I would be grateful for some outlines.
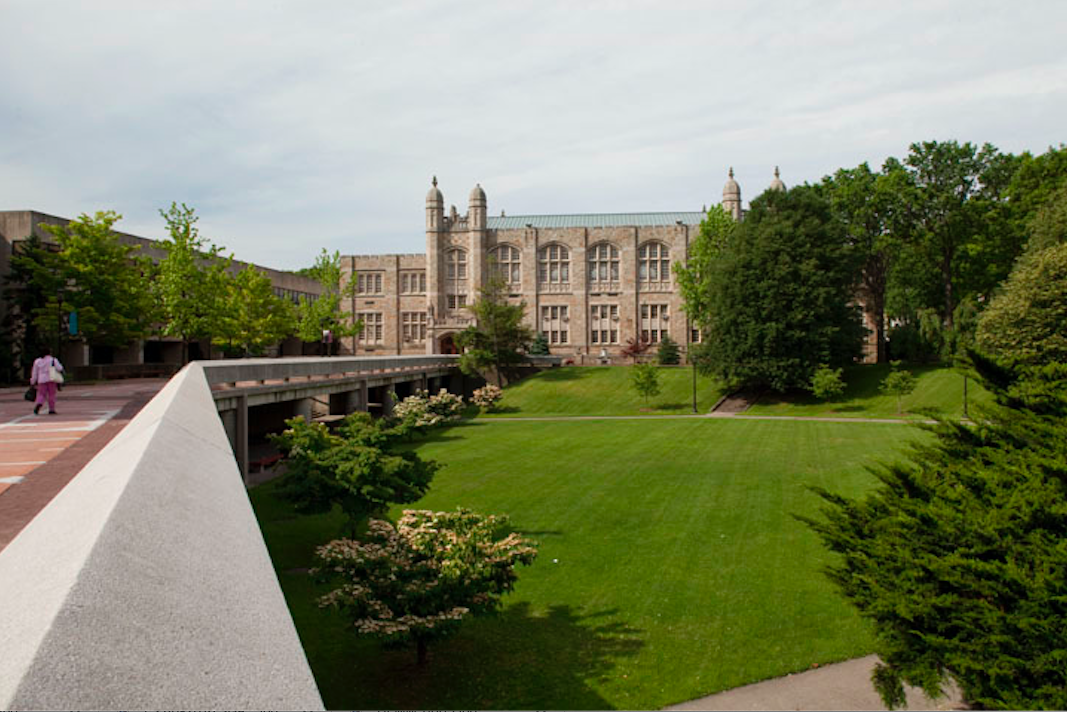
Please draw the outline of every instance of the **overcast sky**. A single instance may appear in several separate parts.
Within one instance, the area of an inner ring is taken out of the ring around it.
[[[911,142],[937,139],[992,143],[1003,151],[1039,153],[1067,139],[1067,1],[765,2],[394,1],[152,2],[0,0],[0,210],[31,209],[67,217],[108,208],[123,214],[120,230],[159,239],[165,232],[158,210],[177,200],[197,209],[202,233],[242,259],[285,270],[308,266],[322,247],[348,254],[424,252],[424,197],[435,174],[448,204],[466,212],[468,193],[477,181],[486,190],[490,215],[694,210],[719,201],[728,168],[733,165],[746,203],[768,185],[777,164],[787,185],[815,181],[838,168],[905,155]]]

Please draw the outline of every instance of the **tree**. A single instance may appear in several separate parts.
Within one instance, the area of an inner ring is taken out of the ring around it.
[[[661,365],[677,365],[680,361],[680,353],[678,344],[668,335],[664,335],[657,349],[657,363]]]
[[[675,262],[674,269],[677,285],[684,302],[683,309],[694,327],[703,329],[707,327],[711,312],[712,280],[721,253],[730,242],[737,225],[732,216],[719,205],[713,205],[701,222],[699,232],[690,245],[685,262]]]
[[[771,388],[778,391],[807,387],[819,364],[835,366],[848,363],[861,353],[863,333],[858,311],[852,304],[857,254],[850,246],[839,223],[833,221],[828,201],[812,188],[801,185],[786,192],[768,191],[753,201],[745,221],[732,231],[711,268],[707,279],[706,320],[702,326],[708,369],[732,387]]]
[[[29,370],[41,347],[45,345],[55,346],[55,339],[59,338],[58,321],[45,324],[48,330],[40,329],[35,317],[47,313],[55,314],[47,308],[50,298],[61,293],[62,279],[59,254],[51,249],[34,234],[26,239],[16,242],[11,257],[10,268],[4,284],[3,295],[7,307],[3,324],[4,340],[8,342],[8,349],[0,348],[0,358],[9,358],[0,377],[6,382],[28,379]]]
[[[1026,249],[1028,254],[1033,254],[1054,246],[1067,242],[1067,178],[1060,185],[1048,201],[1038,208],[1027,224],[1029,238]]]
[[[646,353],[651,346],[651,342],[635,336],[626,340],[626,344],[620,353],[625,357],[629,357],[636,365],[638,357]]]
[[[295,324],[294,308],[290,302],[274,294],[270,278],[263,272],[250,265],[226,280],[227,291],[217,333],[213,338],[230,352],[239,351],[242,356],[261,355],[266,347],[281,341],[294,332]]]
[[[843,368],[832,369],[822,364],[815,372],[812,378],[810,390],[817,399],[827,401],[834,401],[841,397],[845,391],[846,385],[843,379]]]
[[[357,633],[374,636],[394,644],[416,644],[418,664],[426,664],[428,643],[454,633],[465,618],[498,609],[501,596],[512,590],[517,579],[516,565],[530,565],[537,555],[536,544],[512,532],[502,537],[498,534],[507,527],[508,519],[502,516],[484,516],[461,508],[454,512],[406,511],[395,527],[385,520],[371,520],[365,541],[336,540],[318,549],[321,573],[338,586],[320,599],[322,605],[335,607],[352,620]]]
[[[909,178],[900,163],[894,159],[888,159],[881,173],[873,173],[865,162],[853,169],[839,169],[832,178],[825,178],[820,188],[827,194],[835,219],[840,222],[861,263],[860,277],[857,294],[870,321],[875,326],[876,359],[879,364],[887,361],[885,325],[887,288],[892,258],[899,248],[899,239],[893,227],[907,214],[901,201],[909,186]]]
[[[874,625],[876,651],[880,659],[872,681],[889,708],[904,704],[903,681],[921,688],[931,697],[938,697],[947,678],[954,678],[972,709],[1067,709],[1067,620],[1063,609],[1067,594],[1067,548],[1063,544],[1065,535],[1067,444],[1067,365],[1055,364],[1029,369],[1006,369],[972,353],[977,373],[998,404],[983,410],[974,427],[946,420],[924,428],[932,433],[935,441],[911,450],[909,462],[883,466],[876,473],[880,486],[860,500],[815,489],[825,502],[821,520],[804,519],[836,556],[827,573],[846,598]]]
[[[650,398],[659,395],[660,391],[659,372],[656,366],[650,363],[635,363],[630,368],[630,375],[631,385],[638,394],[643,397],[647,405]]]
[[[221,248],[200,235],[196,224],[199,219],[192,207],[174,202],[167,211],[159,210],[167,225],[168,237],[159,243],[167,255],[158,263],[158,277],[154,283],[155,295],[161,314],[161,335],[180,338],[182,345],[182,364],[189,361],[189,343],[194,340],[223,338],[223,316],[226,310],[225,295],[229,292],[227,271],[232,263],[232,256],[224,257]]]
[[[348,518],[348,526],[353,529],[369,517],[383,514],[390,504],[415,502],[425,494],[438,467],[437,463],[421,459],[416,452],[397,449],[407,435],[406,431],[390,429],[380,421],[374,421],[369,414],[360,412],[347,416],[333,434],[321,423],[309,423],[299,417],[286,421],[287,429],[271,438],[285,458],[287,473],[279,486],[279,492],[302,513],[322,513],[339,504]]]
[[[917,382],[912,373],[906,370],[899,370],[895,368],[886,376],[880,388],[882,392],[896,397],[897,401],[897,411],[900,415],[903,411],[902,401],[904,397],[912,393],[917,386]]]
[[[60,334],[59,314],[77,310],[79,336],[88,343],[116,347],[125,346],[131,341],[142,337],[152,322],[154,313],[148,286],[152,269],[150,260],[137,254],[140,248],[122,243],[111,228],[122,217],[113,211],[98,211],[93,217],[83,214],[66,226],[42,225],[43,229],[54,236],[59,247],[58,262],[60,282],[56,294],[49,296],[46,304],[35,311],[35,324],[43,334]]]
[[[358,336],[364,327],[363,322],[353,314],[347,316],[341,307],[342,298],[353,286],[354,282],[349,284],[346,290],[341,288],[340,254],[337,250],[331,255],[324,247],[313,266],[303,271],[306,276],[311,276],[320,282],[321,294],[314,300],[302,298],[297,308],[297,336],[303,341],[309,343],[324,343],[324,332],[330,332],[332,339],[325,349],[325,355],[330,355],[331,350],[339,347],[340,339]]]
[[[510,304],[506,299],[506,284],[499,277],[491,277],[479,291],[479,297],[469,308],[475,318],[475,323],[458,334],[456,342],[464,351],[460,358],[459,365],[464,374],[476,375],[487,369],[493,369],[496,385],[503,386],[502,372],[506,372],[524,359],[522,350],[532,337],[532,332],[523,322],[526,303]]]
[[[1029,364],[1043,364],[1053,362],[1067,362],[1067,244],[1061,244],[1022,259],[1010,276],[1002,293],[994,298],[979,319],[976,338],[979,348]]]

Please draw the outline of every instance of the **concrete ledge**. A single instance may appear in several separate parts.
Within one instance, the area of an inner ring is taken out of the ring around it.
[[[323,709],[322,703],[279,586],[201,366],[194,362],[177,375],[0,554],[0,638],[5,644],[0,659],[0,709]]]

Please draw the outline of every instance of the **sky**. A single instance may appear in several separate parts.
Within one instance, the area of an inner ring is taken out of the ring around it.
[[[728,169],[733,167],[746,204],[768,186],[777,165],[787,186],[816,181],[840,168],[905,156],[913,142],[939,140],[992,144],[1003,151],[1040,153],[1067,140],[1067,1],[1024,2],[716,1],[355,2],[344,0],[168,1],[0,0],[0,211],[29,209],[70,218],[106,209],[124,215],[116,229],[156,239],[166,236],[159,210],[176,201],[196,208],[201,234],[243,260],[283,270],[310,266],[321,249],[349,254],[425,252],[424,201],[432,177],[462,215],[474,184],[484,187],[490,215],[514,215],[697,210],[720,201]]]

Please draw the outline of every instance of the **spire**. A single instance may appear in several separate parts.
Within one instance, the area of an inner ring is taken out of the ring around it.
[[[781,181],[780,176],[779,168],[776,164],[774,172],[774,177],[770,184],[769,189],[777,191],[786,191],[787,189],[783,181]]]
[[[436,188],[438,184],[437,179],[435,174],[432,178],[432,186]]]

